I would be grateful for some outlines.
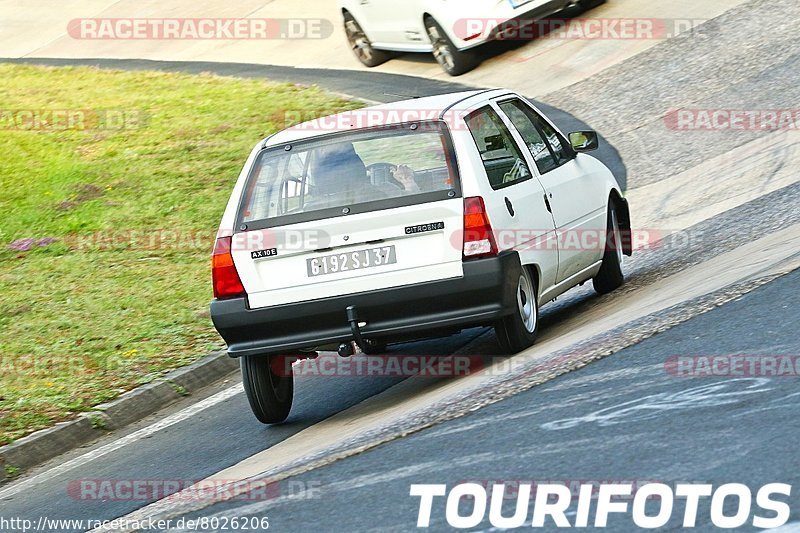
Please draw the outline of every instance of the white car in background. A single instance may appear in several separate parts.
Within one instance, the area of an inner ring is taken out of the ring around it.
[[[590,279],[599,294],[611,291],[623,284],[622,258],[631,254],[629,209],[620,187],[607,166],[584,152],[598,148],[598,137],[593,131],[578,132],[565,136],[525,98],[504,89],[443,95],[367,108],[291,127],[256,144],[234,188],[219,229],[212,260],[214,295],[210,314],[232,357],[240,358],[245,391],[257,419],[269,424],[285,420],[291,407],[293,392],[292,366],[281,363],[289,356],[332,345],[342,356],[352,355],[353,341],[367,354],[380,353],[387,344],[450,334],[475,326],[494,326],[501,346],[511,354],[529,347],[537,337],[539,305]]]
[[[392,52],[416,52],[433,53],[437,61],[448,74],[455,76],[465,73],[477,65],[476,47],[528,23],[550,17],[556,13],[587,9],[602,4],[604,0],[339,0],[347,38],[358,59],[369,68],[379,65],[391,58]]]

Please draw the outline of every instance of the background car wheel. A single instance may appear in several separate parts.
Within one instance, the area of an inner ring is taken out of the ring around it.
[[[452,76],[458,76],[471,70],[477,66],[478,62],[477,56],[471,51],[461,51],[457,49],[441,26],[433,19],[429,17],[425,20],[425,25],[427,33],[433,47],[433,54],[439,64],[446,72]]]
[[[285,356],[246,356],[240,358],[240,365],[244,389],[252,410],[258,420],[266,424],[273,424],[285,421],[291,409],[293,400],[293,373],[291,363],[293,359]]]
[[[595,291],[599,294],[605,294],[611,292],[621,286],[624,282],[624,275],[622,269],[623,255],[621,233],[615,207],[612,202],[609,206],[607,218],[607,233],[605,250],[600,270],[593,280],[593,284]]]
[[[374,49],[369,39],[359,24],[349,13],[344,13],[344,25],[346,34],[351,48],[358,59],[366,66],[371,68],[384,63],[391,58],[391,54],[387,52]]]
[[[500,320],[495,326],[496,335],[503,350],[510,354],[518,353],[534,344],[538,331],[538,307],[537,288],[528,267],[522,266],[516,294],[517,304],[517,312]]]
[[[579,4],[584,11],[590,9],[594,8],[606,3],[607,0],[581,0]]]

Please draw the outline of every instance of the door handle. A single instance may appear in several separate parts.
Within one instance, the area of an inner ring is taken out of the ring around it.
[[[553,213],[551,205],[547,194],[546,193],[543,197],[547,209],[551,214]]]
[[[515,211],[514,211],[512,202],[510,201],[508,197],[505,197],[505,203],[508,211],[511,216],[514,217],[515,215]]]

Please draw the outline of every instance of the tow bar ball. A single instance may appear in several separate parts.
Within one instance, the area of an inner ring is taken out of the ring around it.
[[[340,357],[348,357],[352,356],[356,353],[356,349],[354,345],[356,343],[352,342],[343,342],[339,344],[337,352]]]

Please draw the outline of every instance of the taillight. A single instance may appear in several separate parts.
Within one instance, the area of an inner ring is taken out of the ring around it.
[[[246,293],[234,264],[231,252],[232,238],[228,236],[226,237],[220,237],[216,239],[212,257],[212,273],[214,297],[218,299],[227,299],[244,296]]]
[[[464,199],[464,231],[463,254],[464,259],[497,255],[498,250],[482,197],[469,197]]]

